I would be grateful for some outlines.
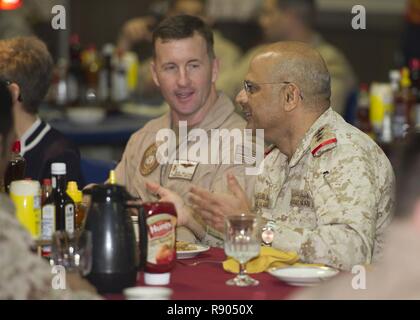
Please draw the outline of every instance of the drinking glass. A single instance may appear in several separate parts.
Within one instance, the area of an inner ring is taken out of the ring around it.
[[[239,274],[234,278],[227,281],[226,284],[233,286],[254,286],[259,284],[258,281],[248,276],[246,272],[246,263],[253,258],[258,256],[260,251],[260,238],[258,233],[257,218],[253,215],[240,214],[242,215],[234,215],[225,218],[225,238],[224,247],[226,255],[231,257],[238,261],[240,268]]]
[[[64,266],[67,272],[76,272],[83,276],[89,275],[92,267],[92,236],[90,231],[84,230],[82,231],[77,231],[73,233],[69,233],[65,231],[58,231],[53,234],[52,238],[50,263],[52,266],[57,265]]]

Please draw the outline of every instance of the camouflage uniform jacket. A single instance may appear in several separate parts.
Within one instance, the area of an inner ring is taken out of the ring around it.
[[[302,260],[309,263],[322,263],[342,269],[349,269],[353,265],[370,263],[377,258],[383,244],[383,232],[390,221],[394,203],[394,176],[391,164],[381,149],[366,135],[346,122],[330,108],[321,115],[307,132],[290,161],[278,149],[274,149],[264,160],[262,173],[257,179],[255,187],[255,203],[256,209],[274,230],[274,239],[272,245],[283,250],[290,250],[298,252]]]
[[[245,187],[249,196],[253,194],[254,181],[253,176],[246,176],[245,164],[234,164],[234,158],[243,163],[247,160],[236,158],[244,155],[238,153],[233,143],[224,143],[225,139],[219,143],[220,148],[219,152],[220,158],[219,162],[210,164],[196,162],[188,178],[175,173],[176,166],[172,164],[159,164],[156,160],[157,151],[153,151],[157,134],[162,129],[171,129],[171,120],[170,111],[164,115],[147,123],[144,127],[132,135],[127,145],[122,158],[116,169],[117,183],[124,185],[131,194],[137,197],[141,197],[144,201],[159,201],[157,197],[146,190],[146,182],[151,181],[159,184],[175,192],[189,205],[188,193],[193,184],[209,190],[224,193],[228,192],[226,173],[231,171],[237,178],[241,185]],[[234,112],[234,106],[228,97],[220,92],[219,97],[204,119],[197,127],[204,130],[208,135],[209,148],[214,139],[210,132],[214,129],[241,130],[245,128],[246,122],[239,115]],[[223,235],[206,225],[207,235],[201,242],[214,246],[223,246]],[[180,227],[177,234],[180,240],[196,242],[195,236],[186,228]],[[178,153],[180,147],[168,156],[177,156],[176,160],[184,160]],[[186,142],[188,148],[192,148],[196,140],[188,138]],[[229,154],[230,158],[229,164],[222,161],[223,155]],[[155,163],[149,167],[146,163]]]
[[[10,199],[4,194],[0,194],[0,299],[91,299],[99,298],[91,293],[83,291],[73,291],[69,289],[63,290],[56,290],[52,289],[52,281],[53,275],[50,265],[35,254],[30,251],[30,247],[33,242],[28,232],[21,226],[14,213],[14,206]]]

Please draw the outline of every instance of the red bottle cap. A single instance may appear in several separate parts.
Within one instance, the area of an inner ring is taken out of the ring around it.
[[[52,182],[51,179],[46,178],[48,179],[43,179],[43,180],[42,184],[46,186],[51,186]]]
[[[12,147],[12,152],[16,153],[20,153],[21,149],[21,145],[19,140],[18,140],[16,141],[15,141]]]

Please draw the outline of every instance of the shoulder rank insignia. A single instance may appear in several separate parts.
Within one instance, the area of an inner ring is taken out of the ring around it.
[[[335,135],[329,126],[324,126],[319,129],[315,134],[312,140],[311,145],[311,152],[314,157],[318,157],[324,153],[325,152],[332,149],[336,146],[337,142],[337,139]]]
[[[158,166],[159,164],[156,158],[156,154],[157,150],[158,147],[156,143],[154,143],[148,147],[143,155],[140,166],[140,172],[143,176],[147,176],[153,172]]]

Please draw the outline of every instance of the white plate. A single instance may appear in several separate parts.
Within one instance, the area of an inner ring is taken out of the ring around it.
[[[71,108],[67,110],[67,116],[70,121],[77,124],[84,125],[98,124],[106,118],[106,112],[103,108],[86,106],[82,107]]]
[[[198,248],[194,250],[182,251],[177,251],[177,259],[187,259],[192,258],[203,252],[207,251],[211,248],[208,246],[197,244],[194,245]]]
[[[335,276],[340,272],[335,269],[328,267],[288,267],[286,268],[271,269],[267,271],[275,277],[281,280],[286,282],[291,285],[298,286],[314,286]]]
[[[123,290],[125,297],[129,300],[168,300],[174,291],[165,287],[150,287],[144,286],[146,287],[137,287],[127,288]]]

